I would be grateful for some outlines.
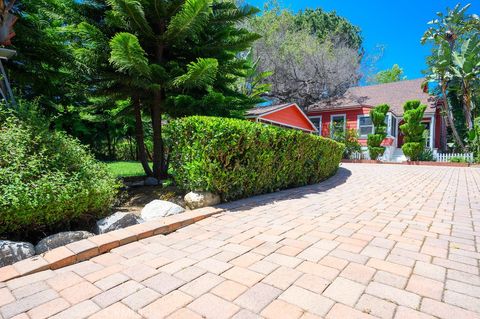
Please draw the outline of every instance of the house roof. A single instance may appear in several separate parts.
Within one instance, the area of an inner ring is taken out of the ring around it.
[[[288,104],[284,104],[253,108],[246,113],[246,118],[255,119],[258,121],[265,122],[276,125],[284,126],[309,132],[316,132],[317,129],[304,112],[294,103],[290,103]]]
[[[292,103],[288,104],[288,103],[284,104],[274,105],[268,106],[256,107],[251,109],[247,111],[246,116],[247,117],[257,117],[264,114],[274,111],[279,110],[285,107],[292,105]]]
[[[403,106],[406,101],[413,100],[420,100],[422,104],[428,105],[426,112],[433,112],[437,104],[436,98],[423,91],[422,86],[424,79],[417,79],[413,80],[406,80],[397,82],[367,86],[352,87],[341,97],[326,101],[321,101],[311,105],[307,108],[309,112],[332,110],[349,108],[363,106],[370,107],[374,107],[380,104],[389,104],[391,112],[398,116],[403,115]]]

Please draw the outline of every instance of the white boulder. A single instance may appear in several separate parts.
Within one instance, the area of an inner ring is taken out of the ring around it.
[[[153,200],[144,207],[141,212],[141,218],[146,221],[150,220],[170,216],[185,212],[184,208],[178,205],[168,201],[158,200]]]
[[[219,204],[221,200],[219,195],[208,192],[190,192],[185,195],[184,199],[187,206],[191,209],[195,209]]]

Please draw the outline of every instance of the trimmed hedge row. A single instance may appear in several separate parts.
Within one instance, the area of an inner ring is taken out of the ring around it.
[[[285,129],[243,120],[196,116],[171,121],[165,128],[170,155],[169,159],[171,172],[179,187],[191,191],[208,191],[222,195],[223,200],[231,200],[293,187],[317,183],[335,174],[344,150],[344,145],[335,141],[296,130]]]

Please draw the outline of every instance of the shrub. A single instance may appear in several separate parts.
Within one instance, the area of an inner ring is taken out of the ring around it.
[[[475,162],[480,162],[480,117],[478,117],[474,119],[474,125],[473,129],[469,132],[469,140],[470,146],[474,154],[475,158]]]
[[[343,158],[348,159],[350,158],[352,154],[357,152],[361,152],[361,145],[358,141],[358,133],[356,129],[347,129],[344,133],[343,130],[335,130],[334,133],[333,139],[336,141],[341,143],[345,145],[345,149],[343,154]]]
[[[273,191],[319,182],[335,174],[345,148],[342,144],[329,139],[295,130],[285,129],[244,120],[194,116],[173,121],[169,123],[165,130],[170,151],[171,172],[177,184],[186,191],[210,191],[221,195],[223,200],[230,200]]]
[[[44,126],[38,125],[39,121],[29,122],[19,119],[10,112],[0,109],[0,235],[19,231],[26,232],[38,232],[47,231],[52,227],[89,216],[100,216],[107,212],[116,194],[117,182],[107,171],[106,166],[96,161],[86,148],[76,140],[60,132],[50,132]]]
[[[418,160],[421,161],[436,161],[436,159],[433,152],[430,148],[424,148],[421,154],[420,155]]]
[[[456,157],[451,157],[450,160],[450,162],[455,163],[467,163],[466,159],[462,157],[454,156]]]
[[[389,105],[385,104],[377,106],[370,111],[370,117],[372,121],[374,128],[374,133],[368,135],[367,140],[367,144],[369,152],[370,157],[372,160],[376,160],[384,154],[385,148],[381,146],[381,144],[387,135],[387,127],[385,123],[386,114],[389,110]]]
[[[423,135],[425,130],[425,126],[421,122],[423,118],[426,106],[421,104],[421,102],[417,100],[407,101],[404,106],[404,123],[399,127],[404,135],[404,145],[401,147],[404,153],[410,160],[414,161],[418,161],[424,149],[424,145],[425,141]]]

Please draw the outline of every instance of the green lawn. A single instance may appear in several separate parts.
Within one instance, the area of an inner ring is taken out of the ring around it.
[[[117,161],[113,162],[108,162],[106,163],[110,171],[117,177],[122,177],[141,176],[145,176],[144,170],[143,169],[141,163],[133,161]]]

